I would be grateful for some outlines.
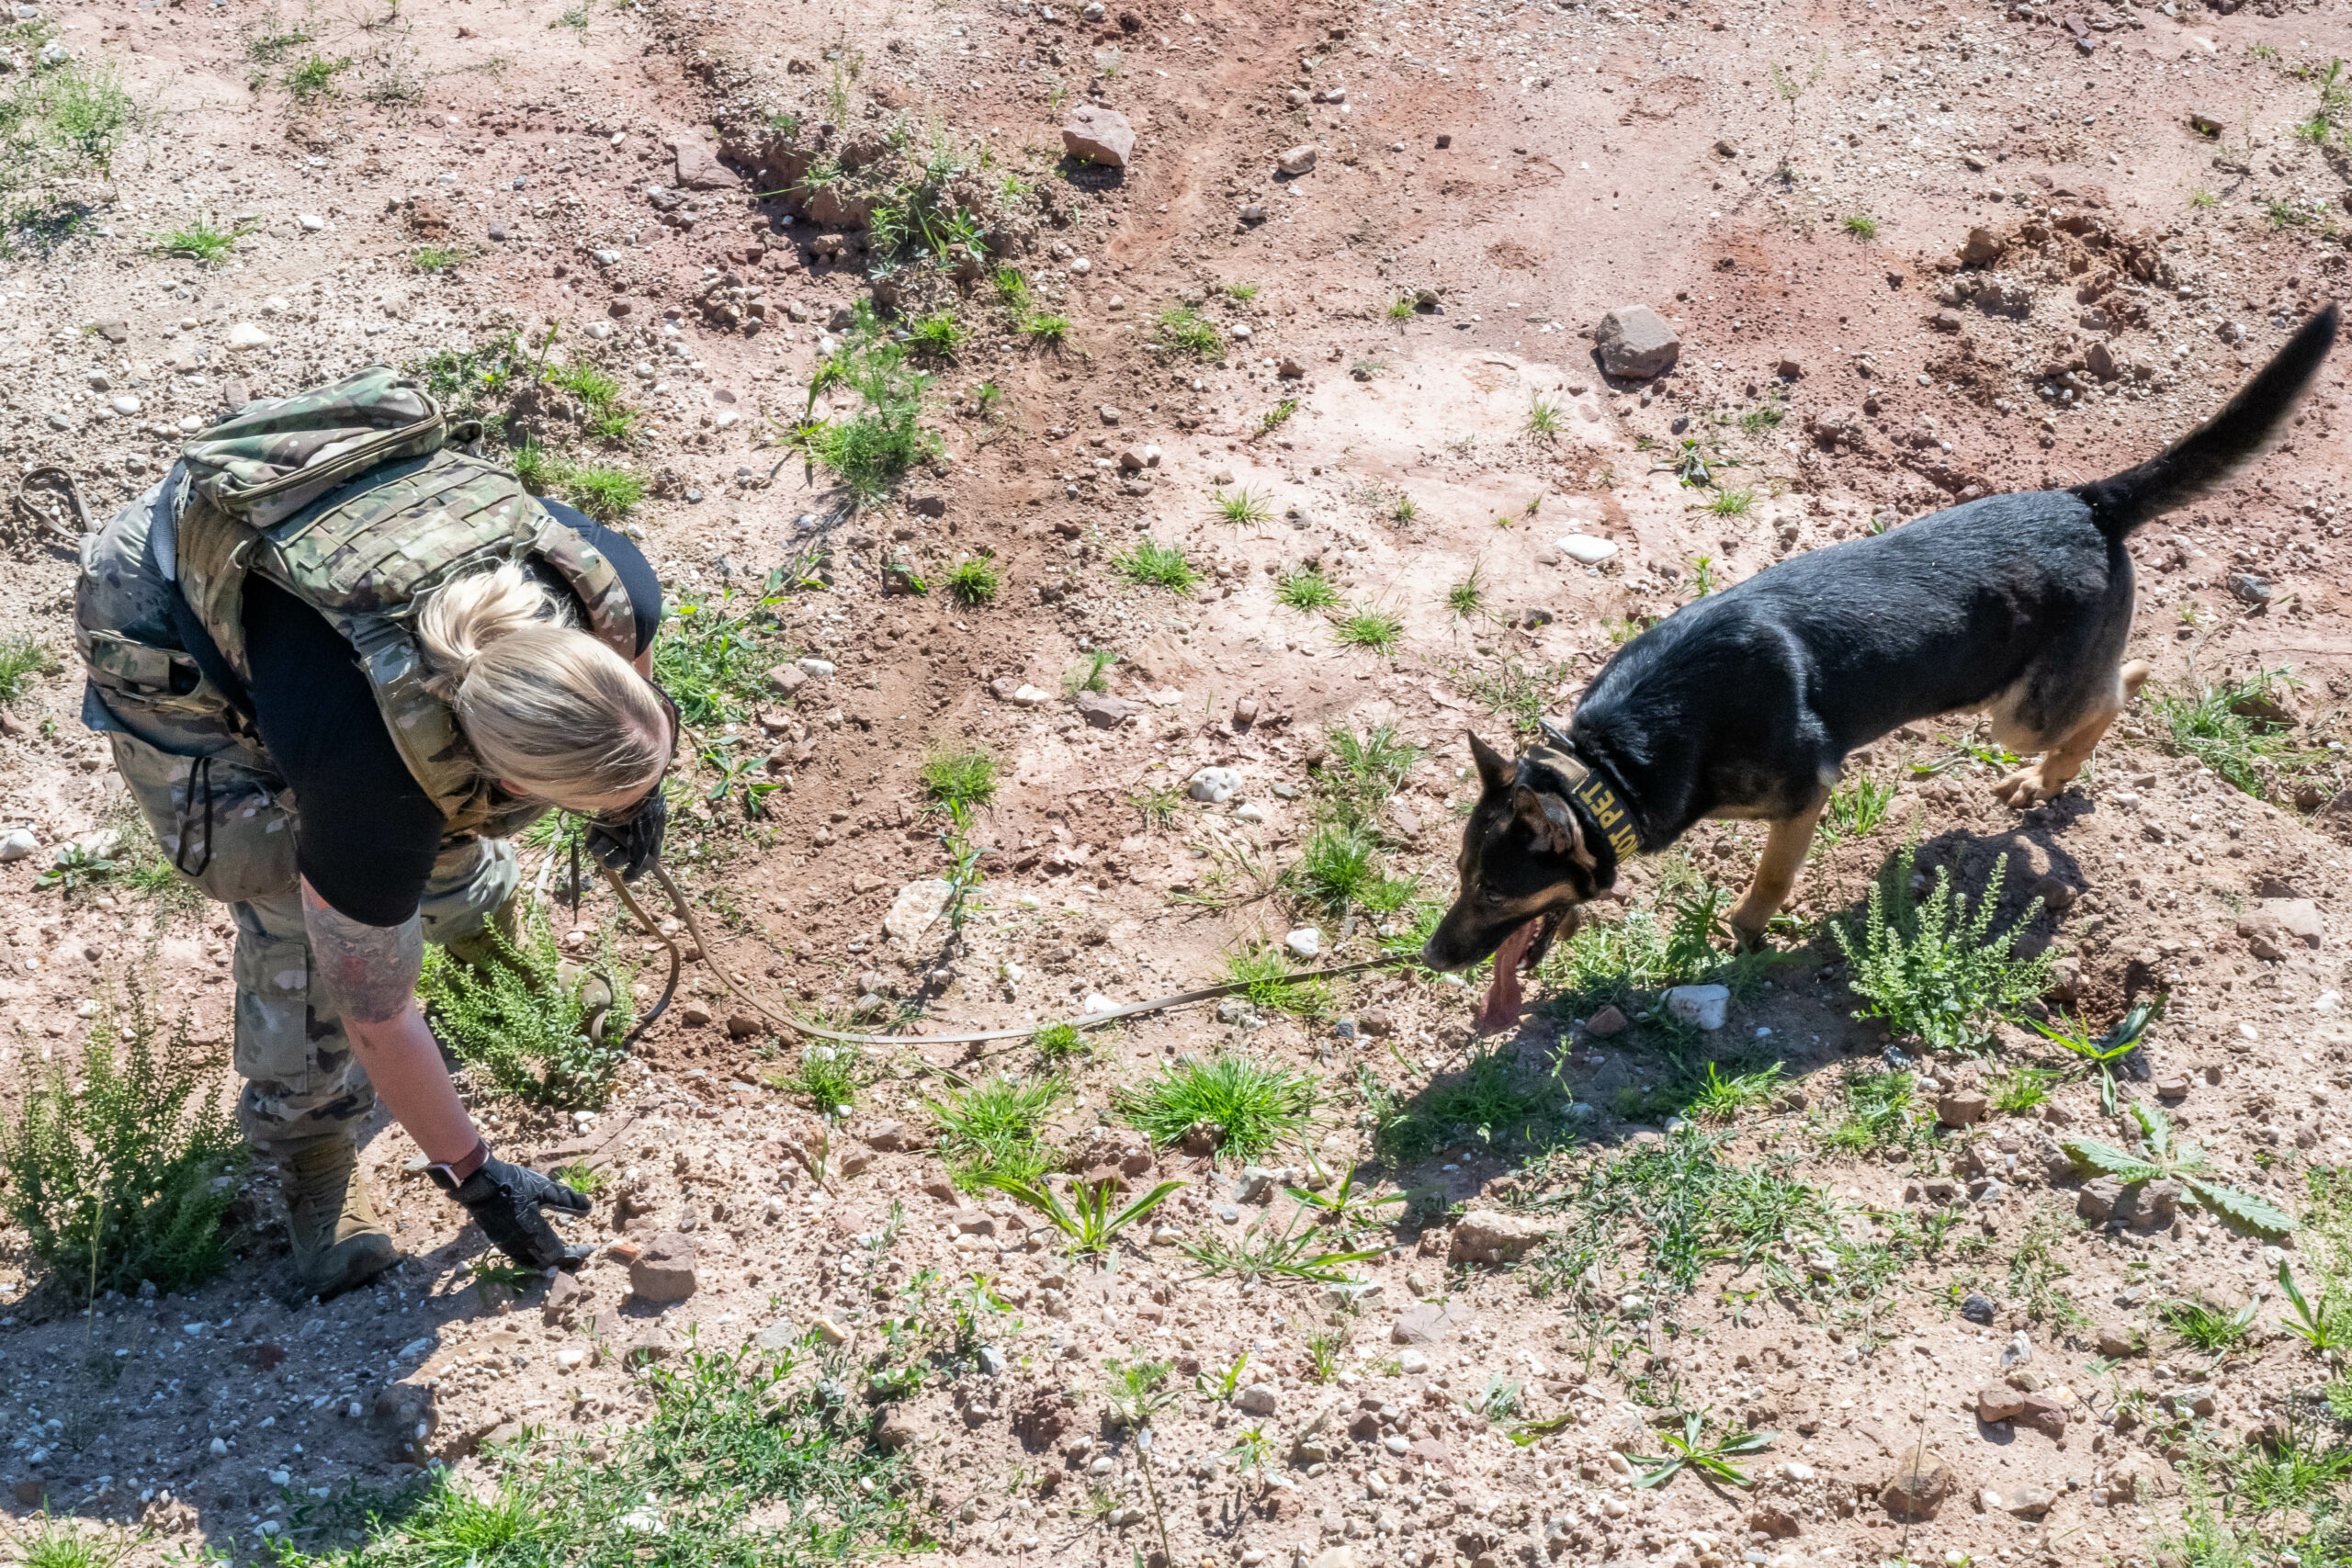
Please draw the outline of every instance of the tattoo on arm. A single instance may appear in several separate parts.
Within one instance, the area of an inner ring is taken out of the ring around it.
[[[413,916],[398,927],[369,926],[340,914],[318,896],[306,881],[301,889],[314,976],[323,980],[332,1001],[347,1021],[364,1024],[387,1023],[401,1016],[411,1005],[423,964],[421,920]]]

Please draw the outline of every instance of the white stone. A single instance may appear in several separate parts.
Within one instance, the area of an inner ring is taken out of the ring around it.
[[[1312,926],[1303,926],[1288,931],[1283,944],[1300,958],[1313,959],[1319,954],[1321,940],[1319,930]]]
[[[1279,1391],[1275,1386],[1265,1383],[1255,1383],[1238,1390],[1232,1398],[1233,1405],[1248,1414],[1262,1416],[1273,1416],[1279,1408]]]
[[[1209,767],[1198,771],[1190,781],[1187,793],[1192,799],[1219,805],[1239,792],[1244,783],[1242,776],[1237,770],[1221,767]]]
[[[1586,535],[1570,535],[1560,539],[1556,544],[1562,553],[1583,564],[1591,565],[1610,558],[1618,553],[1618,547],[1613,542]]]
[[[1098,992],[1090,992],[1084,998],[1081,1011],[1087,1015],[1114,1012],[1122,1004]]]
[[[813,658],[802,658],[797,661],[798,668],[814,679],[831,679],[835,673],[835,666],[830,661]]]
[[[1265,814],[1257,804],[1246,801],[1236,807],[1233,816],[1235,820],[1249,823],[1262,823],[1265,819]]]
[[[38,852],[39,843],[37,836],[28,829],[19,828],[0,835],[0,864],[27,859]]]
[[[1430,1364],[1425,1354],[1419,1349],[1408,1348],[1401,1351],[1397,1359],[1400,1372],[1408,1375],[1416,1375],[1428,1371]]]
[[[1027,707],[1037,707],[1053,700],[1050,693],[1028,684],[1023,684],[1016,689],[1011,700],[1017,705]]]
[[[1091,271],[1091,261],[1082,257],[1072,260],[1069,265],[1069,271],[1077,275],[1084,275]]]
[[[109,405],[117,414],[126,417],[136,415],[141,409],[141,399],[128,394],[121,394],[109,399]]]
[[[303,214],[299,217],[300,227],[306,232],[322,231],[326,227],[326,220],[321,216],[311,214]]]
[[[1730,992],[1722,985],[1694,985],[1671,987],[1664,994],[1668,1009],[1678,1020],[1708,1031],[1719,1030],[1724,1026]]]
[[[250,322],[237,322],[230,328],[227,337],[227,345],[233,351],[242,351],[268,346],[273,341],[271,335],[257,325]]]
[[[898,893],[884,919],[884,927],[890,939],[903,945],[910,945],[944,913],[954,888],[945,879],[925,879],[908,884]]]

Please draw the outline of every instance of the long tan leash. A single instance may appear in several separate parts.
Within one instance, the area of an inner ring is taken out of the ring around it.
[[[975,1043],[1026,1038],[1053,1024],[1039,1023],[996,1030],[923,1035],[850,1033],[825,1029],[775,1010],[753,997],[719,961],[688,901],[663,865],[656,861],[650,868],[682,919],[694,942],[730,993],[780,1028],[798,1036],[850,1044],[913,1046]],[[1242,993],[1263,982],[1223,983],[1057,1021],[1080,1032],[1098,1029],[1127,1018],[1170,1010]],[[654,1010],[634,1028],[628,1039],[631,1043],[666,1010],[675,987],[681,955],[673,938],[662,934],[613,869],[600,866],[605,878],[632,916],[668,948],[672,960],[671,983]],[[1392,956],[1289,975],[1283,983],[1337,977],[1378,969],[1406,967],[1417,962],[1409,956]]]

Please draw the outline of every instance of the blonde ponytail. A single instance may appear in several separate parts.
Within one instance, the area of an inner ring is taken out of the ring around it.
[[[514,562],[452,580],[429,594],[417,614],[415,627],[430,671],[427,687],[450,704],[485,774],[526,795],[581,810],[638,797],[658,779],[669,757],[668,715],[652,689],[617,652],[572,625],[568,605]]]

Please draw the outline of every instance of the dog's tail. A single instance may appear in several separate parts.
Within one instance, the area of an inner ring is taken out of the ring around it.
[[[2072,492],[2091,508],[2097,526],[2110,538],[2120,538],[2154,517],[2214,489],[2258,452],[2312,381],[2333,344],[2338,322],[2338,308],[2332,303],[2306,322],[2278,354],[2213,417],[2152,459],[2113,476],[2075,488]]]

